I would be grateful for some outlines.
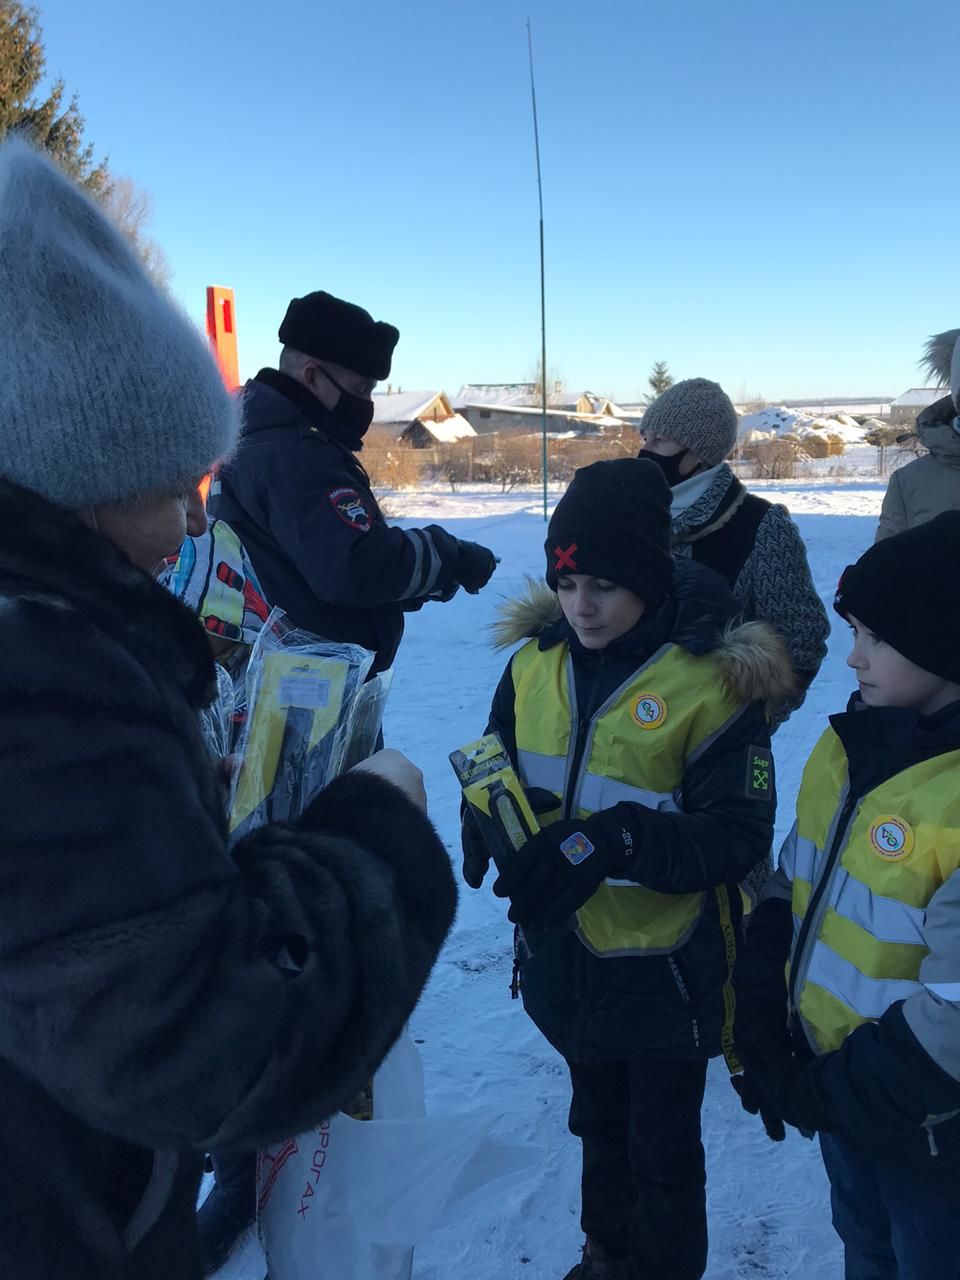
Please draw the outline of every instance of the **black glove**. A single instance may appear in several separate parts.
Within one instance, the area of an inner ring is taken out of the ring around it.
[[[481,588],[487,584],[497,565],[497,560],[492,551],[478,543],[458,540],[459,566],[456,575],[457,580],[469,594],[477,594]]]
[[[464,802],[461,808],[461,840],[463,852],[462,874],[465,882],[472,888],[477,889],[481,887],[491,860],[490,850],[483,836],[476,816],[469,804]],[[561,802],[559,797],[550,791],[540,788],[526,788],[527,799],[537,816],[557,809]],[[512,849],[505,848],[502,853],[501,861],[514,856]]]
[[[764,1110],[800,1131],[804,1136],[811,1137],[818,1131],[834,1131],[839,1127],[830,1112],[817,1080],[818,1060],[794,1055],[768,1040],[737,1047],[744,1055],[745,1069],[744,1076],[752,1097],[759,1099],[758,1109],[767,1128]],[[744,1094],[738,1089],[742,1103]]]
[[[783,1120],[766,1106],[751,1075],[744,1070],[743,1074],[732,1076],[729,1081],[740,1099],[741,1105],[746,1112],[752,1115],[759,1115],[768,1137],[776,1143],[785,1140],[785,1129]]]
[[[493,887],[494,894],[512,900],[508,918],[514,923],[540,930],[561,925],[587,901],[624,856],[622,849],[612,847],[604,833],[588,820],[559,820],[541,830],[509,857]]]
[[[462,876],[468,886],[474,889],[481,887],[489,866],[491,855],[481,832],[478,822],[469,805],[465,803],[462,808],[461,817],[461,840],[463,853]]]

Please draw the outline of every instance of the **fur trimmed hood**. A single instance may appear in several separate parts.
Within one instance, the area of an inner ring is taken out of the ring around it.
[[[718,663],[724,683],[733,696],[740,702],[763,702],[772,713],[796,692],[796,679],[786,645],[777,632],[766,622],[729,620],[717,626],[714,619],[705,618],[704,635],[711,637],[707,643],[693,643],[689,617],[685,617],[681,593],[680,607],[671,640],[695,655],[712,654]],[[495,648],[503,649],[535,637],[547,638],[555,627],[559,642],[562,613],[557,595],[543,581],[527,577],[524,594],[502,601],[498,618],[491,627]]]
[[[960,412],[960,329],[951,329],[930,337],[925,345],[920,367],[940,386],[949,387],[952,392],[955,406]]]
[[[922,411],[917,419],[916,426],[917,435],[930,454],[946,465],[955,468],[960,467],[960,436],[953,425],[958,415],[954,399],[951,395],[947,395]]]

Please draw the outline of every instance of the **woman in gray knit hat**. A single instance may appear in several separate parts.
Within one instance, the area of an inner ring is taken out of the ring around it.
[[[55,167],[21,142],[6,142],[0,149],[0,841],[0,1093],[4,1106],[0,1199],[0,1272],[26,1280],[199,1280],[203,1266],[194,1214],[204,1151],[259,1146],[303,1131],[338,1109],[372,1076],[411,1013],[453,917],[456,894],[446,851],[426,817],[420,773],[397,753],[382,753],[318,794],[296,826],[269,825],[227,848],[223,789],[196,722],[215,689],[213,661],[201,625],[152,575],[160,563],[206,524],[195,483],[237,436],[235,409],[198,332],[152,284],[120,233]]]
[[[648,407],[640,424],[646,441],[639,455],[660,465],[672,489],[672,535],[674,555],[691,557],[724,576],[739,603],[744,619],[769,622],[784,639],[793,663],[798,693],[774,712],[776,725],[783,722],[801,703],[824,658],[829,627],[826,611],[813,583],[803,541],[786,508],[747,492],[725,461],[737,442],[738,418],[734,405],[718,384],[700,377],[675,383]]]

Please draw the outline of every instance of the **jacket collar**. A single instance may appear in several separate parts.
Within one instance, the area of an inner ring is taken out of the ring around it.
[[[264,368],[259,371],[255,378],[247,383],[243,393],[245,397],[255,395],[258,387],[267,387],[287,403],[278,407],[279,411],[275,421],[267,415],[254,415],[251,422],[251,429],[255,429],[289,423],[291,405],[297,412],[297,416],[322,429],[325,436],[351,452],[360,452],[363,444],[363,436],[343,426],[308,389],[286,374],[271,368]]]
[[[846,711],[830,716],[830,723],[842,743],[847,759],[851,791],[856,796],[862,796],[898,773],[925,760],[960,748],[960,702],[953,703],[931,716],[923,716],[909,708],[866,706],[857,692],[852,695]]]
[[[29,599],[75,610],[132,652],[143,664],[175,681],[193,707],[207,706],[216,690],[214,663],[207,639],[193,614],[146,573],[134,566],[125,554],[110,541],[83,523],[70,511],[0,477],[0,597]]]
[[[738,607],[724,580],[711,570],[694,561],[676,561],[673,592],[659,608],[642,617],[633,628],[601,651],[610,659],[643,662],[666,642],[674,643],[696,656],[711,652],[719,646],[724,629],[738,611]],[[593,658],[598,651],[584,649],[562,616],[540,633],[539,646],[542,651],[562,641],[567,643],[575,657]]]

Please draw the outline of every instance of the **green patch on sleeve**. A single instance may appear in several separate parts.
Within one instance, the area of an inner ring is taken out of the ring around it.
[[[750,746],[748,750],[748,756],[746,776],[746,794],[749,799],[770,800],[773,795],[774,774],[772,753],[769,748]]]

